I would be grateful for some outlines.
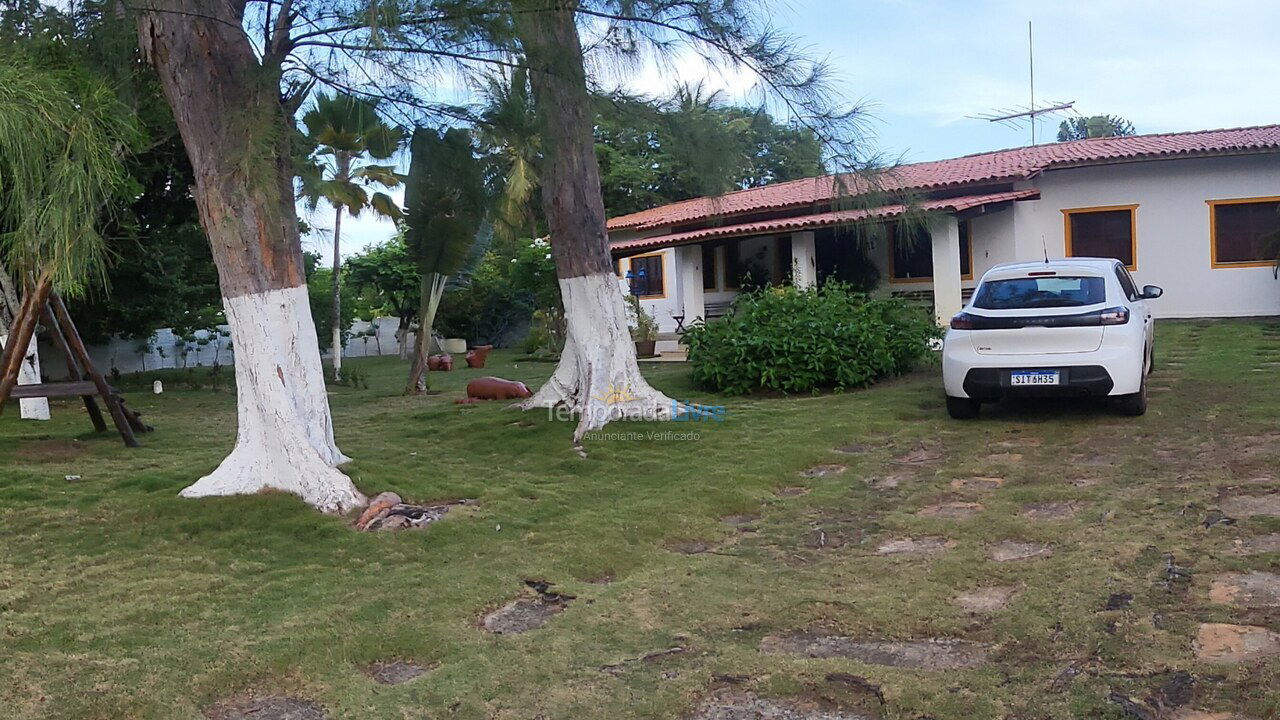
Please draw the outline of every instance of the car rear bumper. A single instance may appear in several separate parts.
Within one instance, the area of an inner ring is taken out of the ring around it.
[[[1077,365],[1073,366],[998,368],[972,368],[965,374],[962,385],[966,397],[982,400],[996,400],[1009,397],[1108,396],[1115,385],[1107,368],[1096,365]],[[1015,370],[1058,371],[1059,381],[1058,385],[1011,385],[1011,374]]]
[[[993,400],[1008,396],[1092,396],[1125,395],[1138,392],[1145,372],[1145,354],[1142,346],[1114,345],[1106,344],[1093,352],[1008,355],[977,354],[967,337],[944,343],[942,358],[944,387],[948,396]],[[1015,370],[1058,370],[1060,384],[1051,386],[1011,386],[1010,373]]]

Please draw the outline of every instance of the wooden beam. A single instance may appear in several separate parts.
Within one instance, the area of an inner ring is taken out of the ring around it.
[[[56,320],[48,302],[43,307],[42,318],[52,341],[57,348],[64,356],[69,375],[69,381],[85,381],[85,375],[78,364]],[[99,407],[94,399],[93,394],[96,390],[96,385],[94,390],[81,396],[87,413],[97,432],[103,432],[108,429]]]
[[[49,273],[45,270],[32,290],[24,294],[23,300],[0,359],[0,412],[17,382],[26,350],[35,332],[39,310],[45,303],[52,289],[52,283]]]
[[[117,396],[94,365],[62,299],[55,291],[48,295],[51,306],[66,339],[80,364],[85,370],[105,404],[126,446],[131,447],[139,446],[132,427],[125,415],[123,408]]]
[[[97,388],[94,382],[90,380],[63,382],[21,385],[14,387],[9,399],[49,398],[82,396],[87,394],[91,395],[97,392]]]

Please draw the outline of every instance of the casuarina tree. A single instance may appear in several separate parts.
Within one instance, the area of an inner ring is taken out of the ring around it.
[[[401,210],[387,193],[378,191],[370,195],[366,187],[372,185],[391,188],[401,183],[392,165],[377,164],[364,159],[385,160],[394,157],[403,139],[403,131],[381,119],[376,101],[343,93],[319,95],[313,108],[303,116],[308,143],[312,148],[311,162],[304,166],[303,189],[310,206],[314,208],[322,197],[334,210],[332,274],[331,340],[332,362],[335,380],[340,376],[342,357],[341,268],[340,249],[342,221],[344,210],[357,218],[366,208],[381,216],[395,220],[401,216]]]
[[[453,127],[441,133],[432,129],[419,128],[414,131],[411,147],[412,157],[406,188],[406,246],[420,273],[419,328],[416,337],[412,364],[405,392],[416,395],[427,390],[427,360],[435,316],[449,278],[463,268],[475,243],[485,213],[486,193],[482,171],[469,131]]]

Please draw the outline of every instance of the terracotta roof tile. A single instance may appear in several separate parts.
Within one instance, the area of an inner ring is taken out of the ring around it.
[[[905,165],[886,170],[879,183],[885,191],[929,190],[953,186],[1027,179],[1044,170],[1083,165],[1117,163],[1143,159],[1280,150],[1280,124],[1254,127],[1166,134],[1090,139],[1040,145],[976,154],[958,158]],[[608,222],[608,229],[648,229],[735,215],[825,202],[839,195],[866,192],[866,182],[860,178],[838,180],[834,175],[775,184],[708,198],[696,198],[614,218]],[[837,183],[847,183],[850,187],[837,187]]]
[[[907,208],[900,203],[872,208],[841,210],[815,214],[708,228],[610,243],[611,252],[619,252],[657,247],[667,247],[698,242],[708,239],[783,232],[792,232],[849,223],[872,218],[890,218],[902,214]],[[1039,198],[1037,190],[1013,191],[923,201],[916,206],[922,210],[942,210],[956,212],[988,204]]]

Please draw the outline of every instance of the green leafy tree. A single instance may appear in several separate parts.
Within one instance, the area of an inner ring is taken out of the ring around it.
[[[314,148],[310,164],[304,167],[303,190],[312,209],[323,198],[334,208],[333,257],[331,274],[330,343],[335,381],[340,375],[344,328],[342,323],[340,239],[343,210],[357,218],[366,208],[387,218],[400,219],[402,212],[390,195],[382,191],[368,192],[368,186],[394,187],[401,182],[393,166],[369,162],[365,159],[386,160],[394,156],[403,140],[403,131],[383,120],[378,113],[377,102],[343,93],[319,95],[313,108],[304,115],[303,122],[307,130],[307,143]]]
[[[405,393],[417,394],[427,390],[427,360],[436,312],[450,276],[464,267],[481,228],[487,199],[483,174],[470,133],[461,128],[451,128],[442,132],[420,127],[414,130],[412,141],[412,159],[406,187],[406,245],[421,274],[417,333],[413,361]]]
[[[406,244],[403,230],[390,240],[370,247],[360,253],[349,258],[345,266],[345,282],[357,293],[367,293],[367,302],[379,313],[398,317],[397,337],[403,359],[408,357],[407,335],[412,322],[416,319],[420,296],[421,274]]]
[[[1111,115],[1097,115],[1088,117],[1077,117],[1062,121],[1059,127],[1057,138],[1059,142],[1092,138],[1136,135],[1136,130],[1131,122],[1119,116]]]

